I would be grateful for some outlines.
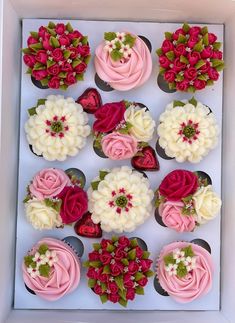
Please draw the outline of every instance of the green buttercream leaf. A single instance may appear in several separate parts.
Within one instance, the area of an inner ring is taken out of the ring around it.
[[[214,50],[219,50],[221,48],[222,44],[221,42],[216,42],[212,45]]]
[[[123,43],[126,45],[128,44],[131,48],[133,47],[135,42],[136,38],[134,37],[130,34],[126,34],[125,37],[125,39]]]
[[[48,25],[48,28],[53,29],[56,27],[55,23],[51,21],[50,21]]]
[[[181,279],[182,278],[186,276],[188,272],[186,266],[182,263],[184,262],[180,262],[178,265],[177,270],[177,277],[178,275]]]
[[[105,32],[104,35],[104,39],[108,41],[111,41],[115,39],[116,37],[116,33],[114,32]]]
[[[122,300],[124,299],[120,298],[119,303],[121,306],[126,307],[127,305],[127,300]]]
[[[59,88],[61,90],[66,91],[68,87],[69,86],[65,84],[61,84]]]
[[[206,61],[205,61],[203,59],[199,60],[195,65],[195,68],[198,69],[199,69],[206,64]]]
[[[175,79],[177,79],[175,80],[179,82],[184,80],[184,76],[179,74],[177,74]]]
[[[103,264],[99,261],[90,261],[89,263],[91,267],[98,268],[100,268],[102,265]]]
[[[208,33],[208,27],[206,26],[201,29],[201,34],[204,35],[207,33]]]
[[[79,45],[80,41],[80,39],[78,38],[74,38],[72,41],[73,46],[76,47]]]
[[[126,290],[119,290],[118,293],[122,300],[126,301]]]
[[[84,58],[84,63],[88,65],[91,59],[91,55],[89,55]]]
[[[154,273],[152,270],[148,270],[148,271],[144,273],[146,277],[151,277],[155,274]]]
[[[156,54],[159,56],[163,55],[163,52],[161,48],[159,48],[156,50]]]
[[[183,252],[184,250],[185,256],[186,257],[193,257],[196,255],[194,253],[191,245],[189,245],[186,247],[181,249]]]
[[[144,295],[144,288],[139,286],[137,286],[135,290],[136,292],[136,294],[140,295]]]
[[[132,250],[128,252],[128,256],[127,256],[129,260],[135,260],[136,258],[136,249],[132,249]]]
[[[203,42],[205,46],[208,46],[209,45],[209,41],[208,34],[207,32],[203,37]]]
[[[32,68],[28,67],[27,72],[26,70],[26,74],[30,74],[31,76],[32,72]]]
[[[129,262],[127,258],[123,258],[121,261],[123,265],[128,266],[129,264]]]
[[[135,281],[138,281],[144,277],[144,274],[140,272],[136,272],[138,273],[135,273],[134,278],[135,276]]]
[[[207,81],[209,77],[208,78],[208,74],[202,74],[197,77],[199,80]]]
[[[165,256],[164,257],[163,259],[166,266],[168,266],[170,264],[175,264],[175,259],[173,257],[173,253],[171,253]]]
[[[195,92],[195,88],[193,86],[189,86],[188,91],[189,92],[194,93]]]
[[[96,280],[94,279],[88,279],[88,287],[90,288],[94,288],[96,284]]]
[[[103,269],[103,274],[110,274],[111,270],[110,272],[110,268],[109,265],[105,265]]]
[[[212,65],[214,67],[220,66],[220,65],[224,64],[224,61],[219,59],[211,59]]]
[[[23,201],[23,203],[27,203],[30,199],[31,201],[31,196],[30,195],[26,195],[26,196]]]
[[[40,246],[38,250],[38,251],[40,254],[41,255],[47,254],[46,253],[49,249],[47,245],[45,244],[43,244],[41,245]]]
[[[96,251],[100,250],[101,246],[101,244],[99,243],[93,243],[93,247],[95,251]]]
[[[132,239],[130,242],[130,246],[133,248],[138,246],[138,244],[137,239]]]
[[[52,36],[51,35],[49,42],[52,47],[56,48],[60,47],[60,43],[59,43],[58,39]]]
[[[98,184],[99,186],[100,181],[93,181],[92,183],[91,181],[91,186],[93,190],[93,191],[98,189]]]
[[[44,201],[46,205],[47,206],[52,208],[59,213],[62,203],[62,200],[60,199],[54,201],[48,198],[44,199]]]
[[[50,271],[50,266],[47,264],[42,264],[44,265],[40,265],[39,268],[39,272],[41,276],[45,277],[49,277]]]
[[[42,49],[43,49],[43,47],[41,43],[37,43],[29,45],[30,48],[36,52]]]
[[[123,55],[123,54],[119,52],[119,50],[114,49],[110,54],[111,58],[115,61],[117,61],[121,59]]]
[[[109,243],[106,249],[107,251],[111,253],[112,252],[117,248],[115,246]]]
[[[193,50],[198,51],[196,52],[201,52],[203,49],[203,40],[201,39],[193,48]]]
[[[104,180],[105,176],[110,173],[108,171],[104,171],[100,170],[99,172],[99,176],[100,180]]]
[[[193,96],[190,100],[187,101],[196,107],[198,102],[197,101]]]
[[[58,74],[59,78],[66,78],[68,73],[66,72],[61,72]]]
[[[72,67],[74,68],[81,63],[81,60],[76,58],[77,59],[74,59],[72,63]]]
[[[165,33],[165,38],[169,40],[172,40],[172,33],[170,32],[165,32],[164,35]]]
[[[24,259],[24,263],[26,267],[30,267],[32,264],[33,263],[35,262],[33,260],[34,256],[27,255],[29,256],[25,256]]]
[[[177,100],[174,100],[173,102],[173,106],[174,108],[177,107],[181,106],[185,106],[185,103],[181,101]]]
[[[102,292],[105,292],[107,290],[107,286],[106,283],[102,282],[101,281],[101,286],[100,284]]]
[[[182,28],[186,34],[187,32],[188,34],[188,32],[190,28],[190,27],[188,23],[184,23],[182,27]]]
[[[34,65],[33,70],[42,70],[46,68],[45,65],[42,64],[38,62]]]
[[[107,302],[108,300],[107,294],[102,294],[104,295],[100,295],[100,299],[102,303],[103,304]]]
[[[124,289],[124,285],[123,278],[122,276],[117,276],[115,277],[114,278],[114,279],[117,285],[121,291]]]
[[[179,36],[177,42],[178,44],[182,43],[186,43],[187,42],[187,38],[182,34],[179,34]]]
[[[32,54],[31,50],[28,48],[23,48],[22,51],[24,54]]]
[[[55,63],[55,61],[51,60],[47,60],[47,68],[48,68],[54,65]]]
[[[166,53],[166,57],[171,61],[173,61],[175,57],[175,55],[173,51],[170,51]]]
[[[30,33],[33,38],[38,39],[39,37],[39,36],[38,32],[31,31]]]
[[[215,68],[218,72],[222,71],[225,67],[225,64],[223,63],[220,65],[215,67]]]
[[[176,83],[174,82],[170,82],[172,83],[168,83],[168,86],[170,90],[172,90],[176,89]]]
[[[33,108],[28,109],[28,112],[29,116],[33,116],[33,115],[37,114],[36,109],[36,107],[31,107]]]
[[[116,242],[120,239],[119,238],[118,236],[112,236],[111,240],[115,243]]]
[[[180,62],[185,64],[189,64],[189,62],[187,58],[185,56],[181,55],[180,58]]]
[[[66,25],[66,30],[70,33],[74,32],[73,31],[72,25],[71,25],[69,21]]]
[[[82,264],[83,267],[88,268],[90,267],[90,263],[87,259],[87,261],[84,261]]]
[[[212,80],[207,80],[207,81],[206,85],[209,86],[210,86],[214,85],[214,81]]]
[[[47,78],[45,78],[41,80],[40,81],[43,86],[47,86],[49,81]]]
[[[159,69],[159,74],[162,75],[165,73],[166,69],[160,66]]]
[[[150,255],[150,252],[146,251],[144,251],[142,257],[142,259],[148,259]]]
[[[70,57],[71,53],[71,51],[69,50],[64,50],[63,55],[66,60]]]
[[[44,105],[46,101],[46,99],[38,99],[37,103],[37,107],[40,105]]]
[[[88,41],[88,36],[83,36],[81,40],[82,45],[87,45]]]
[[[76,80],[79,81],[83,81],[84,79],[84,73],[80,73],[82,74],[76,74]]]
[[[56,33],[54,29],[52,28],[46,27],[47,31],[51,34],[49,35],[56,36]]]

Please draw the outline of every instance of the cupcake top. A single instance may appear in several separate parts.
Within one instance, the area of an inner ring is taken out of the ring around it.
[[[62,227],[66,224],[70,224],[82,218],[82,216],[86,213],[88,206],[88,200],[86,192],[82,188],[84,184],[78,176],[69,173],[69,177],[63,170],[54,168],[45,168],[35,174],[35,175],[27,188],[27,194],[24,200],[25,210],[27,219],[35,229],[40,230]]]
[[[175,158],[177,162],[183,162],[188,161],[194,163],[198,163],[208,154],[210,150],[216,147],[218,140],[219,129],[214,115],[208,107],[192,98],[190,101],[173,101],[167,105],[165,111],[161,114],[159,119],[160,123],[157,129],[157,131],[159,138],[159,145],[164,149],[167,156]]]
[[[83,36],[79,31],[73,29],[70,23],[66,24],[49,22],[48,26],[42,26],[36,31],[31,32],[27,42],[28,47],[22,50],[24,54],[23,58],[24,62],[28,67],[27,73],[32,75],[33,78],[40,82],[42,86],[57,89],[66,90],[71,85],[83,80],[83,77],[90,59],[90,48],[88,44],[87,36]]]
[[[214,267],[211,256],[208,251],[201,247],[192,243],[184,242],[174,242],[164,247],[161,251],[157,264],[157,276],[161,287],[176,301],[182,303],[188,303],[208,293],[212,286],[212,278]]]
[[[50,301],[55,301],[69,293],[73,292],[77,287],[80,281],[80,261],[78,257],[71,247],[70,247],[65,243],[59,240],[51,238],[44,238],[34,245],[28,254],[24,257],[24,261],[22,265],[23,277],[24,282],[28,288],[35,292],[35,294],[44,299]]]
[[[90,212],[92,213],[92,219],[94,223],[100,223],[103,230],[107,232],[114,231],[120,233],[124,231],[131,232],[136,229],[136,227],[143,223],[151,214],[152,208],[153,191],[151,190],[149,181],[140,173],[131,169],[130,167],[124,166],[119,168],[114,168],[110,170],[100,171],[99,177],[93,180],[88,191],[89,203],[88,207]]]
[[[156,193],[157,197],[156,204],[164,225],[178,232],[188,232],[193,231],[196,227],[206,223],[215,218],[219,212],[221,207],[221,200],[218,195],[214,192],[211,184],[207,178],[200,177],[200,172],[193,172],[185,170],[174,170],[165,177],[161,183]]]
[[[114,89],[122,91],[126,91],[140,86],[147,81],[150,76],[152,69],[152,61],[150,52],[146,45],[142,39],[128,32],[108,32],[104,34],[104,41],[96,48],[95,55],[95,68],[97,73],[101,79],[109,84]]]
[[[106,103],[96,111],[95,116],[96,119],[93,125],[94,137],[94,147],[101,149],[104,155],[113,160],[122,160],[131,158],[144,148],[142,147],[148,146],[147,142],[152,139],[155,127],[155,121],[153,120],[149,111],[143,104],[125,101],[118,102]]]
[[[126,307],[129,300],[133,301],[136,295],[144,295],[144,288],[148,282],[148,278],[154,274],[150,269],[152,261],[149,257],[150,253],[142,249],[138,244],[137,238],[131,240],[124,236],[119,237],[112,237],[110,240],[106,239],[102,239],[100,243],[93,244],[94,250],[89,253],[87,261],[83,265],[88,268],[87,273],[88,281],[88,285],[98,296],[99,294],[102,303],[109,301],[113,303],[118,303],[123,306]]]
[[[165,33],[165,38],[160,48],[156,52],[159,57],[159,62],[160,68],[159,72],[164,78],[170,89],[175,89],[178,91],[193,92],[204,89],[207,85],[213,85],[214,81],[217,81],[219,77],[219,72],[223,70],[224,66],[224,62],[222,59],[223,53],[220,51],[221,43],[217,41],[217,36],[214,34],[209,32],[207,27],[192,26],[191,28],[186,22],[183,26],[172,33],[168,32]]]
[[[90,133],[90,127],[88,124],[88,116],[83,110],[82,106],[74,101],[74,99],[70,97],[66,98],[60,95],[50,95],[45,99],[39,100],[37,106],[28,110],[30,116],[28,120],[25,124],[25,130],[29,144],[32,145],[33,152],[38,155],[42,155],[47,161],[55,161],[53,160],[64,161],[69,156],[75,156],[86,145],[86,138]]]

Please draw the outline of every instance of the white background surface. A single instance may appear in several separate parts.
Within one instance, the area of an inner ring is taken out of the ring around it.
[[[23,127],[27,117],[27,109],[34,106],[39,98],[43,98],[52,93],[61,93],[61,91],[49,90],[40,90],[33,85],[29,76],[25,74],[26,67],[23,63],[22,70],[20,153],[19,164],[19,202],[18,209],[15,296],[15,308],[56,309],[124,309],[118,304],[107,303],[102,305],[99,299],[86,285],[85,269],[82,270],[81,283],[76,291],[55,302],[47,302],[28,293],[24,287],[21,272],[21,262],[28,249],[42,237],[50,236],[61,239],[66,236],[75,234],[72,227],[68,228],[42,232],[34,230],[25,218],[22,200],[25,194],[25,188],[36,172],[45,167],[58,167],[65,169],[72,167],[80,168],[86,175],[87,181],[86,188],[88,188],[90,180],[97,175],[99,168],[108,168],[123,165],[130,165],[129,161],[115,162],[100,158],[93,151],[91,137],[86,147],[76,157],[70,158],[63,162],[49,162],[32,154],[28,147]],[[220,217],[190,233],[179,234],[169,229],[161,227],[155,220],[153,216],[134,232],[127,236],[139,236],[145,240],[151,253],[151,258],[155,261],[160,250],[165,244],[178,240],[191,240],[195,238],[201,238],[207,240],[212,249],[212,255],[215,265],[215,270],[212,290],[204,297],[186,305],[178,304],[169,297],[164,297],[156,293],[153,287],[153,279],[151,279],[145,289],[145,296],[137,296],[134,302],[129,302],[127,309],[194,310],[214,310],[219,309],[220,241]],[[167,103],[175,99],[182,99],[191,98],[190,94],[180,93],[168,94],[159,89],[156,82],[157,76],[157,61],[155,49],[160,47],[165,31],[173,31],[181,26],[177,24],[147,23],[110,22],[101,22],[71,21],[73,27],[81,31],[84,35],[88,35],[92,53],[102,39],[104,31],[113,31],[128,30],[136,34],[143,35],[151,41],[152,45],[153,70],[151,78],[140,88],[126,92],[111,91],[107,92],[100,91],[104,103],[124,99],[145,103],[148,107],[153,117],[157,120],[159,115],[163,112]],[[178,168],[193,170],[202,170],[208,173],[212,179],[214,190],[220,195],[221,173],[221,145],[219,144],[200,164],[179,164],[173,160],[169,161],[164,160],[159,157],[160,171],[155,173],[147,173],[151,182],[152,190],[156,189],[165,175],[172,170]],[[210,107],[215,114],[220,127],[222,116],[222,76],[214,86],[197,93],[194,97]],[[85,75],[85,81],[70,87],[67,91],[62,93],[75,99],[88,87],[95,87],[93,58]],[[49,20],[30,20],[23,20],[23,47],[26,47],[29,31],[35,31],[42,25],[47,25]],[[223,25],[210,25],[210,31],[216,33],[219,41],[223,41]],[[86,255],[92,248],[91,244],[96,240],[81,238],[85,246],[85,253],[82,260],[86,260]],[[156,135],[151,145],[155,146]]]

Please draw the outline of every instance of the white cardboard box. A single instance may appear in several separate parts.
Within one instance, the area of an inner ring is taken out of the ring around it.
[[[235,164],[235,145],[233,145],[233,129],[235,125],[235,115],[233,111],[233,96],[235,64],[235,42],[235,4],[230,0],[199,0],[195,2],[190,1],[150,0],[144,2],[137,0],[121,0],[113,2],[106,0],[70,0],[66,2],[59,0],[44,1],[18,0],[0,0],[0,22],[1,26],[0,43],[0,66],[1,86],[0,90],[1,108],[1,155],[0,170],[1,186],[0,203],[1,207],[0,222],[0,244],[2,248],[0,266],[0,322],[50,322],[111,322],[133,322],[137,320],[148,323],[159,322],[175,323],[184,321],[194,323],[198,322],[231,323],[235,322],[235,299],[234,295],[235,281],[234,269],[235,261],[232,252],[235,245],[235,218],[232,212],[235,202],[233,195],[235,184],[234,168]],[[16,212],[18,149],[18,137],[20,85],[20,57],[19,52],[21,40],[21,26],[20,22],[22,18],[53,18],[72,19],[106,19],[145,21],[183,21],[209,23],[225,23],[225,57],[227,69],[224,74],[224,102],[223,165],[222,169],[223,179],[222,249],[221,280],[221,311],[187,312],[163,312],[151,311],[147,312],[81,311],[17,311],[12,309],[14,278],[15,220]]]

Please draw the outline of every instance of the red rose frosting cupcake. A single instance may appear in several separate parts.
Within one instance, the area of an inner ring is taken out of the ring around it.
[[[224,62],[222,59],[223,53],[220,51],[221,43],[217,41],[217,36],[214,34],[209,32],[206,26],[202,28],[198,26],[191,27],[187,24],[184,24],[183,26],[172,33],[168,32],[165,33],[165,39],[163,42],[161,47],[156,52],[159,57],[159,62],[160,68],[159,73],[163,76],[164,80],[168,83],[169,89],[173,90],[189,92],[193,92],[204,89],[207,85],[213,85],[214,81],[217,81],[219,77],[219,72],[223,70],[224,66]]]
[[[93,125],[93,130],[95,138],[94,143],[94,147],[102,151],[105,156],[113,160],[120,160],[132,158],[145,147],[149,145],[146,143],[152,139],[155,127],[155,122],[152,118],[148,109],[141,104],[137,103],[133,103],[125,101],[120,102],[106,103],[95,112],[95,117],[96,119]]]
[[[99,294],[102,303],[109,301],[113,303],[118,303],[123,306],[126,307],[129,300],[133,301],[137,293],[139,295],[144,295],[144,288],[148,282],[148,278],[154,274],[150,269],[152,262],[149,258],[150,253],[142,249],[135,238],[131,240],[124,236],[118,237],[114,237],[110,240],[102,239],[100,243],[93,244],[94,250],[89,255],[89,259],[83,265],[88,268],[87,274],[88,280],[88,285],[98,296]]]
[[[98,75],[101,79],[107,83],[114,89],[122,91],[126,91],[140,86],[146,82],[150,76],[152,69],[152,61],[150,52],[147,46],[142,39],[128,32],[106,32],[104,35],[104,41],[96,48],[95,55],[95,68]]]
[[[192,243],[184,242],[174,242],[164,247],[161,251],[157,264],[157,277],[162,288],[176,301],[182,303],[187,303],[205,295],[209,292],[212,286],[212,278],[214,267],[210,253],[202,247]]]
[[[211,180],[207,178],[202,178],[200,175],[201,172],[193,172],[185,170],[174,170],[165,177],[161,183],[156,193],[157,197],[156,204],[160,216],[164,225],[178,232],[188,232],[193,231],[196,227],[211,220],[219,213],[221,206],[221,200],[217,194],[212,189]]]
[[[22,50],[24,54],[23,58],[24,62],[28,67],[27,73],[31,75],[33,79],[39,82],[41,88],[48,88],[66,90],[71,85],[83,80],[83,77],[90,59],[90,48],[89,48],[87,36],[83,36],[79,31],[73,29],[70,23],[66,24],[49,22],[48,26],[41,26],[37,32],[32,32],[27,41],[28,47]],[[35,86],[38,82],[34,82]]]
[[[55,301],[72,292],[78,287],[80,280],[80,260],[73,249],[64,242],[51,238],[44,238],[34,245],[28,254],[24,257],[24,261],[22,265],[23,275],[23,279],[26,286],[38,296],[49,301]]]
[[[31,223],[34,228],[39,230],[48,229],[52,229],[58,227],[62,227],[66,224],[72,223],[82,218],[83,215],[87,212],[88,206],[88,200],[86,192],[82,188],[85,184],[82,178],[72,173],[68,172],[68,176],[63,170],[54,168],[47,168],[38,172],[34,177],[27,189],[27,195],[24,201],[27,220]]]

